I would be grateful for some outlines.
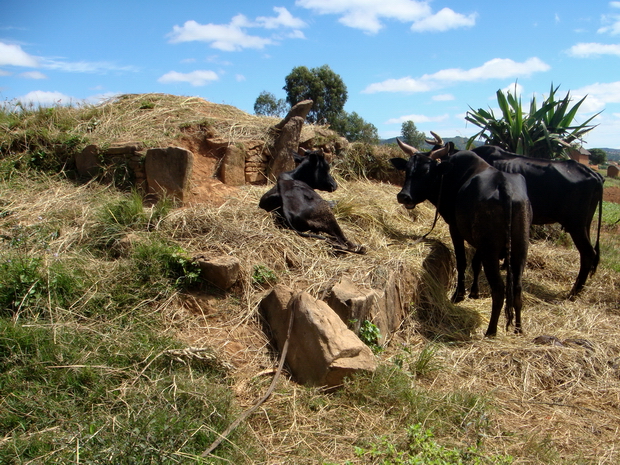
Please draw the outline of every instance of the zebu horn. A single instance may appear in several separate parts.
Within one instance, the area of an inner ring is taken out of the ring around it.
[[[432,151],[429,155],[430,158],[435,160],[444,158],[450,154],[450,146],[451,145],[447,144],[445,146],[439,149],[435,150]]]
[[[437,134],[432,131],[430,131],[431,134],[434,138],[434,140],[428,139],[424,140],[430,145],[444,145],[444,143],[441,137]]]
[[[397,142],[402,151],[406,153],[407,155],[411,156],[421,152],[418,149],[403,142],[400,139],[396,138]]]

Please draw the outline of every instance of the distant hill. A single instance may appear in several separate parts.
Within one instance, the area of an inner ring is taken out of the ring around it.
[[[458,149],[465,149],[467,144],[468,138],[459,136],[455,137],[443,138],[444,142],[453,142]],[[380,140],[380,144],[397,144],[396,137],[393,138]],[[417,147],[422,150],[429,149],[432,147],[428,144],[424,144],[424,147]],[[479,141],[474,141],[474,146],[477,147],[484,144]],[[432,138],[430,135],[427,137]]]
[[[465,149],[468,139],[469,138],[459,136],[455,137],[443,138],[444,142],[453,142],[458,149]],[[620,149],[604,148],[599,148],[607,153],[607,159],[611,161],[616,161],[620,162]],[[396,144],[396,137],[393,138],[380,140],[380,144]],[[423,147],[417,147],[421,150],[428,150],[432,147],[425,143]],[[474,141],[474,146],[477,147],[484,144],[479,141]],[[429,135],[429,137],[433,137]]]

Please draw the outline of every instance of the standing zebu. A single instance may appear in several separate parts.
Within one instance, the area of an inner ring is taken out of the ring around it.
[[[397,197],[399,203],[410,209],[427,199],[432,203],[448,225],[455,252],[457,267],[457,287],[452,299],[457,302],[463,298],[465,291],[464,283],[466,260],[464,241],[475,247],[491,288],[492,298],[492,310],[486,336],[494,336],[505,297],[506,329],[511,323],[515,315],[515,332],[521,333],[522,275],[526,260],[531,220],[531,207],[527,196],[524,178],[520,175],[501,172],[488,164],[474,153],[469,151],[458,152],[440,163],[437,159],[442,152],[431,152],[430,156],[400,143],[402,149],[410,156],[408,161],[401,158],[392,158],[391,162],[395,168],[405,171],[406,176],[404,185]],[[507,261],[507,274],[505,287],[500,273],[500,261],[503,257]]]
[[[533,212],[532,224],[546,224],[559,223],[571,236],[580,255],[580,268],[575,282],[568,296],[571,300],[581,292],[589,275],[594,275],[600,259],[600,249],[599,242],[601,225],[604,177],[586,166],[573,160],[551,160],[534,158],[518,155],[504,150],[496,146],[484,145],[471,150],[494,167],[504,172],[521,174],[525,177],[527,189]],[[598,205],[599,215],[595,246],[591,245],[590,227]],[[426,140],[436,148],[445,146],[440,136],[432,133],[435,140]],[[474,279],[476,276],[476,262],[474,261]],[[471,288],[477,288],[476,279]]]

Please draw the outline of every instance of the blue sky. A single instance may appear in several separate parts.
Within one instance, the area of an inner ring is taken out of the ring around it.
[[[399,135],[403,121],[413,120],[420,131],[434,131],[444,136],[471,136],[477,129],[463,120],[468,108],[495,108],[497,89],[516,89],[526,105],[535,94],[540,101],[548,92],[552,83],[577,99],[588,95],[578,119],[582,121],[602,109],[596,128],[587,136],[585,146],[620,148],[620,1],[526,0],[417,1],[413,0],[288,0],[246,1],[178,0],[174,2],[26,0],[4,1],[0,13],[0,103],[19,101],[43,105],[85,101],[93,103],[117,94],[158,92],[201,97],[215,103],[227,103],[252,114],[255,100],[263,90],[285,99],[284,78],[296,66],[318,67],[326,64],[343,79],[349,92],[345,111],[356,113],[376,126],[382,139]]]

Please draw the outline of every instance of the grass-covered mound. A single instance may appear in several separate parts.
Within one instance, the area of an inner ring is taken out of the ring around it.
[[[263,331],[256,306],[275,281],[321,296],[329,283],[347,275],[360,286],[379,288],[390,272],[405,264],[415,269],[429,252],[429,243],[412,244],[430,229],[435,211],[425,204],[408,213],[395,202],[398,187],[364,179],[386,156],[371,147],[337,161],[335,172],[341,188],[323,197],[337,202],[336,214],[348,237],[368,247],[368,255],[335,255],[326,244],[277,228],[268,214],[256,207],[265,187],[246,186],[230,192],[222,205],[201,204],[178,209],[166,201],[144,208],[139,196],[95,183],[80,186],[63,176],[46,174],[26,158],[32,152],[9,150],[3,141],[0,176],[0,463],[201,463],[200,454],[245,409],[260,397],[270,382],[277,356]],[[299,385],[285,375],[271,398],[203,463],[616,463],[620,386],[620,278],[616,207],[606,202],[602,263],[582,296],[573,302],[563,300],[578,272],[578,253],[559,229],[549,228],[532,245],[525,274],[524,336],[502,333],[493,341],[481,337],[491,310],[488,292],[478,301],[467,300],[456,307],[438,296],[431,308],[412,305],[404,326],[378,354],[378,372],[348,381],[340,391],[329,393]],[[196,281],[197,271],[190,257],[199,254],[229,254],[241,259],[241,281],[228,294]],[[50,112],[70,112],[79,124],[58,132],[60,138],[75,135],[90,109],[60,108]],[[449,331],[461,321],[479,322],[469,338]],[[425,326],[429,312],[448,320],[434,329],[432,340]],[[440,221],[431,238],[450,245],[446,226]],[[539,335],[555,336],[563,345],[536,345],[532,340]],[[136,103],[151,96],[132,96],[134,119],[155,108],[135,109]],[[184,112],[177,103],[191,99],[175,97],[167,116]],[[221,113],[235,115],[235,110],[224,106]],[[4,114],[2,124],[19,116]],[[144,138],[132,132],[126,139]]]

